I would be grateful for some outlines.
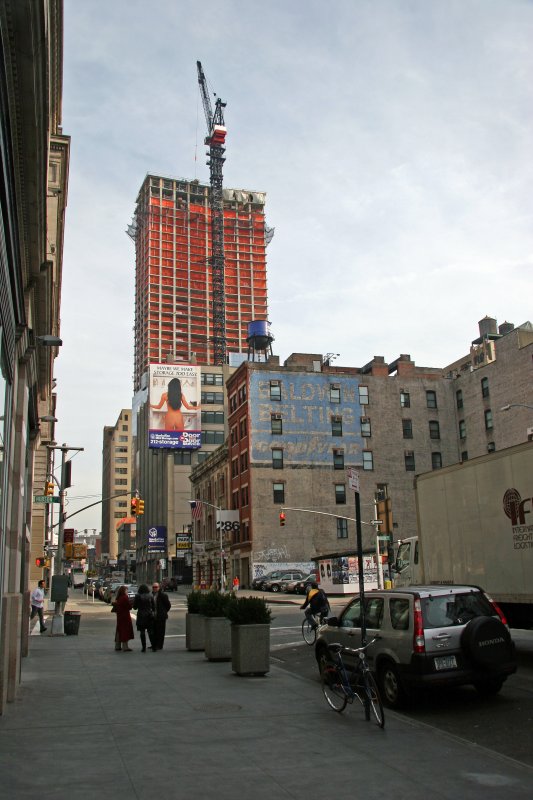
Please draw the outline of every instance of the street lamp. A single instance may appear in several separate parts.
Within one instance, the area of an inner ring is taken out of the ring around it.
[[[223,547],[222,526],[220,523],[219,528],[219,536],[220,558],[220,590],[224,590],[224,560]],[[191,510],[195,503],[199,503],[203,506],[208,506],[215,509],[217,513],[216,518],[216,525],[218,522],[218,512],[225,510],[211,503],[201,500],[188,500]]]
[[[63,343],[61,338],[51,335],[42,335],[36,337],[37,342],[42,346],[51,347],[58,346],[62,346]]]
[[[520,403],[513,403],[511,404],[507,404],[500,408],[500,411],[507,411],[511,409],[512,408],[524,408],[528,409],[533,410],[533,405],[531,405]]]

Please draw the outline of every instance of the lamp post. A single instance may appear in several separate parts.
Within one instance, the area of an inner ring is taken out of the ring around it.
[[[63,574],[64,528],[65,516],[64,507],[65,491],[67,487],[67,477],[66,456],[69,451],[84,451],[83,447],[71,447],[65,444],[60,445],[62,446],[48,445],[49,450],[61,450],[61,475],[59,489],[59,514],[57,555],[54,564],[54,576],[58,576]],[[55,601],[54,615],[52,619],[52,626],[51,635],[64,635],[64,618],[62,612],[62,601]]]
[[[222,525],[219,525],[219,536],[220,558],[220,590],[223,591],[225,582],[224,577],[224,559],[223,548]],[[197,502],[202,504],[202,506],[208,506],[215,509],[217,513],[215,520],[216,524],[218,523],[218,512],[225,510],[211,503],[201,500],[196,501],[194,500],[189,500],[189,505],[192,507]]]
[[[531,405],[520,403],[510,403],[512,404],[507,404],[500,408],[500,411],[507,411],[511,409],[512,408],[525,408],[531,410],[533,410],[533,405]]]

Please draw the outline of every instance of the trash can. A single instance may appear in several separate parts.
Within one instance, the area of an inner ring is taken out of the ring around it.
[[[64,611],[64,631],[65,635],[78,635],[81,616],[81,612],[77,611]]]

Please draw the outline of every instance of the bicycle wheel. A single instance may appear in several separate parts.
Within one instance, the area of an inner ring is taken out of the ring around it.
[[[314,644],[316,640],[316,628],[312,624],[309,619],[306,618],[302,623],[302,634],[305,641],[310,646]]]
[[[378,726],[382,728],[384,727],[385,723],[384,711],[378,687],[371,673],[368,672],[364,674],[364,686],[366,697],[370,706],[370,710],[373,715]]]
[[[327,702],[332,709],[338,712],[342,712],[347,704],[347,696],[343,686],[342,679],[338,669],[333,666],[325,666],[321,673],[322,689]]]

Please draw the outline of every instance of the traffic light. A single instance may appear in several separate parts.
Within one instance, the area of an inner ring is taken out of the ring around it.
[[[37,567],[41,568],[45,567],[46,561],[47,560],[43,557],[38,557],[35,559],[35,563]]]
[[[138,512],[137,509],[137,505],[138,501],[136,497],[132,497],[130,505],[131,513],[132,516],[136,516]]]
[[[285,514],[284,512],[280,512],[279,517],[280,525],[281,527],[285,526]]]
[[[54,494],[54,483],[52,482],[47,482],[45,486],[45,495],[48,496],[53,496]]]
[[[136,510],[137,515],[141,515],[144,514],[144,500],[143,500],[139,498],[137,501],[137,512]]]

